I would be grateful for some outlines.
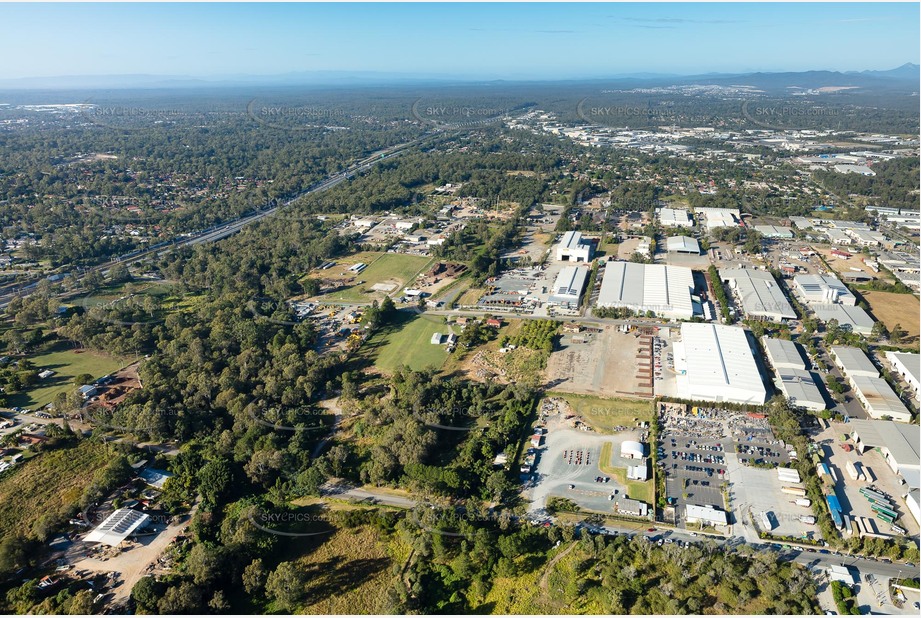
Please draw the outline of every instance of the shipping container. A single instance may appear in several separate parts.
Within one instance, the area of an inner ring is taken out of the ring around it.
[[[782,486],[781,491],[788,494],[795,495],[803,497],[806,495],[806,491],[804,488],[791,486]]]
[[[853,462],[848,461],[845,467],[848,474],[852,480],[857,481],[859,478],[859,474]]]
[[[795,502],[796,505],[806,507],[810,507],[811,505],[811,500],[808,498],[798,498]]]

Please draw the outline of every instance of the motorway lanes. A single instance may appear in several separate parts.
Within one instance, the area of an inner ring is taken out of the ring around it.
[[[307,195],[324,191],[372,167],[380,161],[399,155],[407,149],[430,138],[431,133],[412,141],[397,145],[374,153],[345,170],[326,179],[308,189],[281,205],[245,216],[212,229],[179,241],[172,245],[167,245],[139,253],[130,253],[94,267],[88,270],[98,270],[104,274],[108,269],[125,259],[138,260],[153,254],[165,253],[177,246],[193,245],[220,240],[235,233],[247,225],[275,214],[279,209],[290,205]],[[37,286],[39,279],[0,287],[0,308],[5,307],[14,297],[26,295]]]

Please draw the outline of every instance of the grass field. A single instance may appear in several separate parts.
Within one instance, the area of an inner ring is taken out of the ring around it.
[[[890,292],[868,291],[861,291],[861,294],[869,304],[872,314],[890,330],[898,323],[907,332],[909,337],[915,337],[921,334],[921,320],[919,320],[919,311],[921,311],[921,303],[917,297],[912,294],[899,294]]]
[[[105,445],[85,440],[74,447],[56,450],[40,454],[6,473],[0,481],[0,535],[29,534],[34,523],[47,513],[61,513],[74,507],[96,471],[105,465],[110,457],[108,449]]]
[[[60,343],[44,353],[28,356],[28,360],[32,361],[39,369],[50,369],[56,372],[55,376],[39,381],[37,386],[26,392],[10,395],[7,400],[7,405],[11,407],[26,407],[34,409],[50,403],[59,392],[75,389],[81,385],[75,385],[73,381],[76,376],[83,373],[91,374],[95,379],[110,373],[130,363],[131,359],[117,357],[92,351],[80,351],[69,348],[66,344]]]
[[[456,300],[456,304],[458,307],[468,305],[473,305],[485,294],[485,290],[482,288],[469,288]]]
[[[118,299],[128,293],[148,295],[158,297],[165,306],[169,307],[168,299],[174,288],[174,283],[162,281],[150,282],[140,281],[103,287],[91,294],[76,299],[69,304],[76,306],[91,307],[101,304],[107,304]]]
[[[639,481],[626,479],[626,469],[613,467],[609,463],[612,457],[612,443],[605,443],[601,449],[599,467],[601,471],[611,475],[618,483],[627,488],[627,497],[633,499],[642,501],[650,504],[654,504],[653,493],[653,485],[652,481]]]
[[[364,525],[355,528],[341,529],[325,542],[297,560],[298,567],[308,575],[306,597],[310,601],[294,613],[313,614],[387,614],[387,592],[394,577],[392,567],[395,557],[391,555],[390,544],[371,526]]]
[[[395,284],[391,294],[397,292],[406,285],[421,271],[431,263],[432,258],[399,254],[366,254],[366,256],[375,255],[379,256],[370,263],[366,269],[355,277],[364,283],[347,288],[325,295],[323,299],[350,302],[368,302],[374,299],[382,299],[385,293],[371,290],[372,286],[378,283],[391,283]],[[357,259],[348,263],[356,263],[365,260]]]
[[[634,419],[651,422],[653,413],[653,405],[650,401],[619,399],[609,399],[586,395],[555,393],[550,394],[561,397],[567,401],[576,414],[580,415],[584,421],[600,433],[611,433],[615,426],[635,426]]]
[[[440,369],[448,357],[446,346],[431,344],[432,334],[436,332],[446,334],[450,331],[440,316],[413,315],[406,311],[399,311],[397,323],[381,330],[368,340],[362,347],[363,353],[370,354],[374,361],[375,366],[386,372],[391,373],[400,365],[405,365],[415,370],[431,367]]]

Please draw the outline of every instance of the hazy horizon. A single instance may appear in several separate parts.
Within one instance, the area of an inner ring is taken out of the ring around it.
[[[547,80],[600,78],[634,74],[692,75],[714,73],[890,70],[919,60],[919,5],[906,3],[734,4],[679,3],[551,4],[244,4],[0,4],[0,19],[14,26],[0,42],[0,53],[18,60],[0,70],[2,80],[119,76],[142,76],[219,81],[244,77],[275,77],[314,73],[396,75],[417,79]]]

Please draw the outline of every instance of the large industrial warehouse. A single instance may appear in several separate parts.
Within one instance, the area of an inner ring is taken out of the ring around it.
[[[685,236],[676,236],[672,237],[668,237],[666,241],[666,248],[668,253],[685,253],[695,255],[700,255],[701,252],[699,242],[693,238]]]
[[[817,385],[814,375],[808,371],[802,369],[780,368],[774,368],[777,378],[775,384],[792,406],[814,411],[819,411],[827,408],[825,400]]]
[[[681,340],[674,343],[675,368],[677,372],[677,394],[682,399],[723,402],[762,404],[768,400],[768,394],[744,328],[721,325],[698,323],[682,323],[681,328]]]
[[[862,453],[870,449],[878,449],[893,472],[901,476],[909,488],[918,488],[921,484],[921,467],[919,455],[919,446],[921,435],[918,425],[906,425],[888,421],[852,419],[850,423],[851,438],[857,446],[858,452]]]
[[[556,257],[558,261],[588,262],[592,259],[594,247],[592,243],[582,238],[581,232],[575,231],[568,231],[563,236],[556,250]]]
[[[911,413],[885,379],[878,377],[854,376],[849,377],[849,381],[855,392],[858,399],[872,418],[892,420],[907,423],[911,421]]]
[[[772,367],[776,369],[796,369],[803,370],[807,369],[807,365],[803,357],[799,344],[789,340],[766,337],[762,337],[762,343],[767,357]]]
[[[673,319],[691,319],[694,314],[694,303],[691,298],[694,286],[692,269],[682,267],[657,264],[643,264],[628,262],[608,262],[605,268],[597,303],[598,307],[623,307],[638,312],[651,311],[661,317]]]
[[[879,377],[879,370],[865,353],[859,348],[847,346],[831,346],[831,355],[838,367],[842,369],[846,377],[850,378],[856,376],[875,377]]]
[[[830,275],[799,275],[794,278],[794,284],[807,303],[835,303],[852,306],[856,305],[856,298],[838,278]]]
[[[682,227],[691,228],[694,224],[688,211],[684,209],[675,209],[662,207],[656,211],[660,224],[665,227]]]
[[[589,273],[589,269],[585,267],[570,266],[562,269],[556,279],[550,296],[548,300],[548,304],[561,306],[572,309],[577,308]]]
[[[721,227],[733,227],[738,226],[741,219],[740,211],[736,209],[716,208],[706,207],[695,208],[695,214],[702,215],[705,219],[705,224],[708,230]]]
[[[724,269],[720,271],[720,279],[728,282],[731,288],[741,304],[745,317],[770,320],[775,322],[779,322],[785,319],[795,319],[796,315],[788,300],[774,278],[769,272],[751,269]]]
[[[841,328],[853,332],[866,336],[872,335],[874,322],[868,313],[859,306],[852,306],[841,304],[828,303],[830,304],[817,304],[811,305],[817,316],[821,321],[827,323],[834,318]]]

